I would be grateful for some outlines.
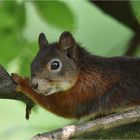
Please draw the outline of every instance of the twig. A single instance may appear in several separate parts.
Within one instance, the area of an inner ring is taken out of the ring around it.
[[[26,105],[26,119],[29,119],[29,115],[31,110],[34,105],[34,102],[23,94],[20,93],[15,90],[16,89],[16,85],[12,79],[12,78],[2,66],[1,64],[0,67],[0,99],[11,99],[21,101],[25,103]]]
[[[122,125],[137,122],[135,121],[140,121],[140,106],[136,108],[129,111],[124,112],[120,113],[118,113],[101,118],[97,119],[98,120],[91,121],[77,125],[73,125],[67,126],[63,128],[59,129],[49,132],[41,134],[39,134],[33,137],[32,140],[42,140],[59,139],[68,139],[79,135],[82,134],[89,132],[93,132],[100,129],[107,129]]]

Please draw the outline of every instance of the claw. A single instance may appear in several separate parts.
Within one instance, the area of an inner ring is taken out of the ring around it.
[[[24,82],[24,78],[23,78],[17,74],[15,73],[10,74],[12,75],[12,79],[17,83],[15,84],[22,85]]]

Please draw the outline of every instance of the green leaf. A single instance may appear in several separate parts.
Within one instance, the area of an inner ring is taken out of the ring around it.
[[[20,28],[24,28],[23,27],[25,24],[25,7],[24,2],[20,3],[18,3],[15,1],[2,1],[1,5],[0,6],[1,16],[2,14],[6,14],[10,17],[11,15],[11,18],[15,21],[16,27]]]
[[[5,65],[9,63],[13,59],[18,56],[19,53],[20,55],[22,47],[21,43],[22,44],[21,40],[19,36],[19,34],[17,34],[17,32],[8,33],[8,30],[6,34],[6,31],[5,34],[1,35],[0,36],[1,36],[0,41],[1,42],[0,45],[0,63],[3,65]]]
[[[47,22],[51,24],[52,25],[56,26],[58,28],[65,30],[73,30],[75,26],[75,19],[73,14],[69,7],[64,3],[59,1],[34,1],[36,7],[39,13],[46,21]]]
[[[131,1],[132,7],[136,16],[137,19],[140,25],[140,1]]]
[[[25,13],[24,4],[22,3],[19,4],[14,1],[2,1],[0,4],[0,63],[4,65],[5,66],[14,60],[21,52],[23,41],[22,43],[23,37],[21,36],[22,32],[22,29],[25,22]]]
[[[30,76],[30,69],[31,63],[33,59],[37,53],[38,49],[37,43],[35,42],[30,42],[30,43],[25,41],[23,44],[22,49],[23,47],[22,52],[20,59],[21,57],[20,61],[21,59],[21,68],[19,72],[19,73],[23,75],[27,75]]]

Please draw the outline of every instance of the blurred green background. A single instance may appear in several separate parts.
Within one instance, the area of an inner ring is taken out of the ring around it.
[[[127,20],[127,16],[122,18],[126,19],[125,24],[108,13],[103,11],[103,9],[99,8],[95,4],[90,2],[86,0],[81,0],[73,1],[75,0],[59,1],[31,1],[17,0],[15,1],[0,1],[0,62],[6,69],[9,73],[16,72],[22,75],[26,76],[30,76],[30,64],[33,58],[36,54],[38,50],[38,44],[37,42],[39,33],[44,32],[49,42],[56,41],[58,40],[61,33],[66,30],[71,31],[74,36],[78,42],[88,50],[98,55],[107,56],[114,56],[131,54],[133,53],[127,53],[131,46],[131,42],[135,35],[140,33],[129,24],[130,19]],[[44,132],[58,128],[64,126],[68,124],[75,123],[75,120],[67,120],[50,113],[40,107],[37,107],[33,110],[29,121],[25,120],[24,116],[25,114],[25,105],[21,102],[9,100],[5,100],[1,99],[0,102],[0,139],[10,140],[21,139],[28,139],[38,133]],[[140,2],[136,1],[129,3],[132,6],[130,10],[136,21],[132,20],[132,25],[137,26],[135,22],[137,21],[139,26],[140,20]],[[134,52],[133,55],[140,56],[140,49],[138,48],[139,42],[138,42]],[[121,15],[126,7],[124,5],[124,10],[119,9],[117,11]],[[134,138],[138,138],[140,131],[133,135]]]

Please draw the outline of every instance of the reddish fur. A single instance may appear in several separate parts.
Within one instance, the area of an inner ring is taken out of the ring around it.
[[[43,93],[47,95],[47,90],[41,94],[36,93],[29,84],[27,80],[17,75],[13,75],[13,78],[17,84],[18,89],[34,101],[39,104],[46,109],[56,114],[64,117],[73,118],[78,118],[90,115],[94,113],[97,115],[109,113],[113,112],[117,109],[130,106],[133,106],[140,103],[140,76],[140,59],[131,58],[125,57],[116,57],[108,58],[92,55],[85,50],[77,44],[72,36],[69,32],[63,32],[60,37],[59,42],[49,44],[44,34],[40,34],[39,41],[40,51],[32,62],[31,67],[31,79],[38,78],[43,80],[48,79],[50,85],[52,84],[56,85],[55,81],[66,81],[63,79],[68,79],[72,86],[73,84],[75,85],[66,91],[61,92],[46,96]],[[63,60],[63,64],[62,71],[56,74],[50,73],[49,65],[50,59],[54,58],[54,56],[59,58]],[[78,81],[75,84],[75,79]],[[39,87],[43,89],[45,87]],[[46,81],[46,86],[48,84]],[[39,85],[39,83],[36,84]]]
[[[78,78],[78,82],[70,89],[64,92],[54,94],[47,96],[42,95],[35,92],[29,85],[27,81],[21,77],[20,77],[17,75],[13,75],[13,78],[18,85],[20,89],[25,95],[29,97],[37,103],[46,109],[58,115],[69,118],[75,118],[75,112],[76,106],[82,103],[90,101],[91,99],[95,99],[96,101],[96,97],[101,96],[102,96],[103,92],[105,94],[109,88],[111,88],[112,83],[108,83],[107,81],[103,81],[103,80],[100,75],[95,72],[92,72],[92,74],[89,70],[87,73],[81,73],[79,77]],[[93,90],[93,77],[94,79],[94,85],[95,85]],[[94,93],[92,92],[95,91]]]

